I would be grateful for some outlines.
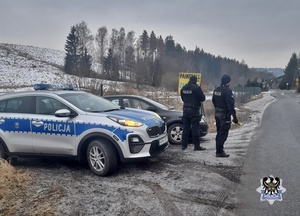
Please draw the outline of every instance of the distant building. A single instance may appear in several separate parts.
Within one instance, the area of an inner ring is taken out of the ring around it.
[[[201,81],[201,88],[203,92],[208,92],[208,83],[203,81]]]
[[[274,79],[271,87],[274,88],[278,88],[279,85],[283,79],[285,75],[281,75],[283,76],[279,76]]]

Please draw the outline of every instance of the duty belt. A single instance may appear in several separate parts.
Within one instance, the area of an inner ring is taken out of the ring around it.
[[[223,112],[226,113],[230,111],[227,109],[225,109],[217,107],[214,109],[218,112]]]
[[[201,108],[199,106],[185,105],[184,104],[183,108],[194,109],[194,110],[198,110]]]

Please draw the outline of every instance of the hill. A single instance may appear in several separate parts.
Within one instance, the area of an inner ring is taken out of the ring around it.
[[[30,89],[32,90],[33,85],[37,83],[52,83],[56,84],[67,83],[71,83],[79,89],[85,85],[90,85],[94,86],[100,83],[104,84],[104,90],[112,87],[117,88],[123,88],[123,84],[119,86],[120,82],[96,79],[78,77],[66,74],[63,70],[64,62],[65,52],[57,50],[22,45],[8,44],[0,43],[0,92],[5,92],[25,90]]]
[[[57,83],[61,83],[66,77],[66,76],[62,69],[64,63],[64,59],[65,53],[61,51],[54,50],[43,48],[28,46],[9,44],[0,43],[0,75],[1,91],[6,91],[6,89],[11,89],[9,90],[32,87],[34,83],[39,83],[52,82]]]
[[[70,83],[74,85],[76,89],[80,89],[85,90],[85,86],[93,87],[99,90],[102,83],[104,92],[108,92],[112,93],[119,92],[134,94],[136,94],[153,97],[158,95],[165,94],[153,87],[143,85],[142,89],[137,90],[133,84],[116,81],[105,80],[92,78],[84,78],[66,74],[63,70],[65,54],[65,52],[51,49],[22,45],[0,43],[0,92],[6,92],[28,90],[32,90],[35,83],[51,83],[55,84]]]
[[[280,68],[254,68],[255,71],[260,72],[266,72],[271,73],[276,77],[278,77],[284,75],[284,69]]]

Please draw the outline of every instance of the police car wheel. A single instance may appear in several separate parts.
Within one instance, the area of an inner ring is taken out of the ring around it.
[[[101,176],[106,176],[113,173],[116,170],[117,166],[117,155],[115,150],[110,143],[104,140],[94,140],[89,143],[87,151],[87,155],[88,163],[90,168],[96,175]]]
[[[175,144],[181,144],[182,139],[183,125],[179,123],[177,123],[170,125],[168,128],[168,138],[170,143]]]

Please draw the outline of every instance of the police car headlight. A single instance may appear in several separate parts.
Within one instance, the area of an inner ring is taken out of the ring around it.
[[[112,116],[108,116],[109,119],[121,125],[131,127],[139,127],[143,125],[143,123],[130,119],[126,119]]]

